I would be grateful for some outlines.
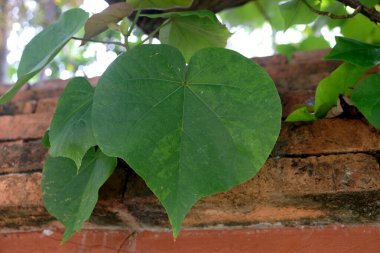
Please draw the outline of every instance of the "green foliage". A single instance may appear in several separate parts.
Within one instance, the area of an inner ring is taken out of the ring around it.
[[[204,196],[227,190],[234,186],[243,182],[255,175],[270,154],[279,133],[281,114],[280,100],[272,80],[259,66],[235,52],[223,49],[204,49],[194,54],[187,67],[183,57],[177,49],[164,45],[143,45],[135,48],[114,61],[100,79],[95,92],[93,110],[93,122],[94,132],[99,146],[106,154],[122,158],[142,177],[164,206],[173,227],[174,236],[178,235],[181,224],[187,213],[197,200]],[[235,64],[224,64],[231,61]]]
[[[85,25],[85,41],[112,26],[126,41],[116,43],[125,47],[126,53],[122,53],[109,67],[100,79],[97,87],[93,88],[85,78],[75,78],[70,81],[60,98],[50,129],[46,131],[42,142],[50,151],[44,167],[42,185],[44,202],[47,210],[66,226],[64,241],[68,240],[75,231],[79,231],[95,207],[99,189],[113,172],[118,158],[122,158],[143,178],[151,190],[156,194],[168,213],[174,236],[178,235],[184,218],[193,205],[204,196],[227,190],[247,180],[256,174],[271,152],[279,133],[281,122],[281,103],[273,82],[261,67],[237,53],[222,48],[231,34],[215,15],[208,10],[173,12],[144,16],[151,18],[165,18],[164,23],[136,45],[145,43],[154,37],[158,31],[161,43],[169,45],[139,45],[132,49],[128,38],[136,24],[136,19],[131,23],[125,18],[137,9],[161,9],[191,6],[192,0],[130,0],[109,7],[88,19],[88,14],[81,9],[73,9],[64,13],[58,21],[44,30],[32,40],[24,50],[18,71],[18,81],[0,100],[0,104],[9,101],[22,85],[44,68],[72,37]],[[277,49],[289,57],[296,50],[308,50],[328,47],[328,43],[320,34],[321,27],[332,27],[341,26],[345,36],[372,43],[380,40],[379,27],[360,15],[348,20],[330,21],[325,13],[323,17],[318,17],[310,8],[335,14],[346,14],[345,6],[333,0],[308,1],[296,0],[283,1],[275,0],[255,0],[238,9],[224,12],[220,15],[231,24],[259,27],[266,23],[271,24],[274,33],[297,24],[309,24],[303,31],[305,39],[297,44],[278,45]],[[326,58],[346,61],[318,84],[314,105],[301,105],[288,117],[286,121],[309,121],[324,117],[337,103],[340,95],[351,97],[353,103],[376,128],[380,129],[380,76],[376,74],[362,78],[366,71],[380,62],[380,47],[351,39],[338,37],[337,44]],[[364,5],[373,6],[379,1],[363,0]],[[253,13],[257,20],[251,22],[250,17]]]
[[[283,2],[280,4],[280,8],[282,16],[285,22],[285,29],[287,29],[291,26],[295,24],[306,24],[311,22],[316,19],[317,15],[309,10],[307,6],[300,0],[291,0],[289,1]]]
[[[351,39],[342,37],[337,37],[336,40],[337,44],[332,50],[325,58],[326,59],[342,60],[359,66],[372,66],[376,65],[380,63],[380,46],[365,43]]]
[[[352,102],[367,119],[373,126],[380,130],[380,75],[376,74],[368,75],[363,81],[361,81],[354,91],[351,98]]]
[[[96,142],[93,133],[91,121],[91,114],[94,90],[90,83],[85,78],[79,77],[71,80],[60,97],[57,108],[51,123],[49,134],[50,147],[49,154],[54,157],[64,157],[72,159],[79,169],[81,165],[82,159],[89,148],[96,145]]]
[[[167,23],[160,29],[159,36],[161,43],[168,44],[177,47],[182,53],[187,61],[188,61],[195,52],[206,47],[225,47],[227,40],[231,34],[226,27],[219,22],[214,13],[206,10],[201,11],[177,12],[172,12],[154,15],[144,15],[153,18],[168,18]]]
[[[360,0],[361,3],[367,6],[372,7],[378,4],[380,4],[380,1],[378,0]]]
[[[17,74],[18,79],[15,85],[11,88],[3,95],[0,98],[0,105],[9,102],[12,98],[22,87],[26,82],[39,72],[46,66],[71,38],[71,37],[81,29],[88,18],[88,13],[87,13],[80,9],[76,8],[63,13],[59,20],[56,23],[49,26],[30,41],[24,50],[21,59],[18,69]]]
[[[66,230],[64,234],[63,242],[67,241],[76,231],[80,231],[83,224],[90,216],[94,208],[98,198],[98,192],[100,188],[113,172],[116,165],[116,158],[112,158],[105,156],[98,148],[97,152],[93,147],[86,153],[81,166],[78,170],[75,164],[72,160],[65,158],[54,158],[49,156],[45,162],[42,181],[43,201],[47,210],[66,226]]]
[[[127,3],[131,4],[134,8],[139,9],[139,8],[146,9],[168,9],[178,7],[188,7],[192,5],[193,0],[127,0]]]

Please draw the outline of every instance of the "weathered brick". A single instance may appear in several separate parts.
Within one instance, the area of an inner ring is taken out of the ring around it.
[[[290,113],[294,111],[296,105],[304,104],[305,102],[311,98],[314,98],[315,91],[313,90],[298,90],[296,91],[287,91],[280,93],[280,96],[282,104],[283,111],[282,113],[283,117],[287,117]]]
[[[41,191],[40,183],[41,181],[41,173],[37,172],[36,173],[26,174],[12,174],[4,175],[0,176],[0,208],[8,207],[13,206],[13,207],[32,206],[42,206]]]
[[[58,100],[58,98],[46,98],[44,99],[40,99],[37,104],[36,107],[35,113],[49,113],[54,114],[55,111],[57,106]]]
[[[49,127],[52,116],[52,113],[41,113],[37,114],[29,114],[10,116],[0,116],[0,141],[23,140],[35,139],[42,138],[47,128]]]
[[[304,123],[284,123],[281,130],[280,136],[273,152],[274,156],[299,155],[313,155],[334,153],[357,152],[376,152],[380,150],[380,134],[365,121],[348,119],[322,119],[314,122]]]
[[[347,222],[358,222],[365,219],[369,222],[380,214],[380,209],[374,200],[380,196],[380,169],[376,158],[370,155],[362,154],[346,154],[315,157],[270,159],[254,178],[226,192],[207,197],[199,201],[189,214],[185,221],[186,226],[203,226],[219,224],[253,224],[263,222],[287,222],[305,220],[309,222],[323,223],[329,220],[339,220]],[[163,209],[156,198],[149,191],[141,180],[135,178],[128,183],[129,187],[125,197],[125,204],[130,212],[146,225],[153,226],[168,226],[167,219]],[[351,197],[360,197],[364,203],[353,203],[348,206],[343,206],[332,213],[326,207],[329,202],[340,201]],[[358,211],[357,206],[367,206],[367,213]],[[356,213],[353,219],[346,219],[347,212]],[[312,197],[320,195],[320,199]],[[366,217],[369,211],[371,217]]]
[[[25,172],[30,171],[41,170],[43,166],[43,162],[46,156],[47,152],[46,147],[45,149],[39,141],[32,141],[26,143],[22,141],[15,141],[17,142],[4,143],[0,143],[0,174],[9,173]]]
[[[11,102],[0,106],[0,116],[5,115],[28,114],[36,112],[35,111],[36,103],[37,105],[36,101],[32,100],[31,101],[27,101]]]

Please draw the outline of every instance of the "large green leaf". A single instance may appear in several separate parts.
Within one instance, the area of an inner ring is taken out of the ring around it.
[[[285,23],[285,29],[287,29],[291,26],[295,24],[307,24],[315,20],[318,16],[318,15],[314,13],[310,10],[308,8],[302,1],[303,0],[292,0],[280,3],[280,7],[281,13]]]
[[[373,126],[380,130],[380,75],[376,74],[373,74],[368,76],[361,82],[359,84],[355,89],[352,95],[351,100],[353,103],[359,110],[367,119]]]
[[[187,61],[188,61],[195,52],[206,47],[225,47],[228,39],[231,35],[227,28],[219,22],[214,13],[206,10],[201,10],[199,11],[177,12],[172,12],[155,15],[144,15],[153,18],[168,18],[168,23],[159,31],[159,38],[162,43],[168,44],[177,47],[182,53]]]
[[[92,117],[95,137],[101,149],[108,155],[122,158],[144,179],[149,187],[157,196],[167,211],[174,235],[178,235],[183,219],[195,202],[204,196],[224,191],[249,179],[261,168],[271,151],[279,134],[281,118],[281,106],[278,94],[272,80],[261,67],[237,53],[226,49],[216,48],[202,49],[193,56],[187,67],[183,57],[176,48],[166,45],[144,45],[135,48],[117,58],[109,67],[100,79],[95,92]]]
[[[179,7],[190,7],[193,1],[194,0],[127,0],[127,3],[131,4],[134,8],[151,9],[165,9]]]
[[[380,63],[380,46],[365,43],[355,40],[347,38],[341,37],[336,37],[336,41],[337,43],[327,56],[324,58],[326,59],[343,60],[350,63],[361,66],[372,66],[376,65]]]
[[[126,17],[132,14],[133,10],[132,6],[125,2],[118,3],[112,4],[102,11],[102,12],[95,14],[89,18],[85,25],[85,33],[84,38],[87,39],[94,37],[108,29],[108,25],[112,23],[116,23]],[[84,44],[85,42],[81,43]]]
[[[333,72],[319,83],[316,91],[315,100],[315,115],[319,118],[323,118],[332,107],[336,106],[339,95],[349,95],[353,88],[360,78],[369,68],[364,67],[356,66],[349,63],[343,63]]]
[[[111,158],[106,156],[99,150],[95,151],[92,147],[87,153],[78,172],[76,165],[72,160],[65,158],[54,158],[49,156],[46,161],[43,171],[42,183],[43,199],[44,205],[49,212],[65,225],[66,229],[63,240],[66,241],[73,235],[75,231],[79,232],[84,222],[90,217],[91,213],[94,208],[98,198],[98,192],[100,188],[113,172],[116,165],[116,158]]]
[[[63,13],[57,22],[49,26],[33,38],[24,49],[18,69],[17,74],[18,79],[15,85],[8,90],[4,95],[0,97],[0,105],[9,102],[21,87],[31,78],[47,65],[62,48],[71,38],[76,33],[83,27],[88,18],[88,13],[79,8],[75,8]]]
[[[78,77],[71,80],[65,89],[58,102],[57,108],[51,123],[49,134],[50,148],[49,154],[54,157],[65,157],[73,160],[79,169],[83,157],[89,148],[96,145],[96,142],[93,134],[91,118],[91,113],[94,89],[86,79],[81,77]]]

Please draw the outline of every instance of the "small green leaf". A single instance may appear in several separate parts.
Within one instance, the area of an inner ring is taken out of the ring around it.
[[[172,12],[155,15],[144,15],[153,18],[168,18],[167,24],[159,31],[159,38],[162,43],[171,45],[177,47],[182,53],[187,61],[188,61],[195,52],[203,48],[210,47],[226,47],[227,39],[232,35],[225,26],[219,22],[214,13],[206,10],[199,11],[177,12]]]
[[[33,38],[24,49],[18,69],[17,74],[18,79],[15,85],[10,88],[4,95],[0,97],[0,105],[9,102],[21,87],[30,79],[46,66],[72,37],[76,33],[83,27],[88,18],[88,13],[79,8],[75,8],[63,13],[57,22],[49,26]]]
[[[368,75],[363,81],[361,81],[355,89],[352,95],[351,100],[353,103],[366,118],[374,127],[380,130],[380,75],[376,74]]]
[[[331,51],[325,58],[326,59],[343,60],[350,63],[361,66],[370,66],[368,67],[374,66],[380,63],[380,46],[365,43],[355,40],[347,38],[341,37],[336,37],[337,44],[335,46]]]
[[[49,132],[51,130],[47,129],[44,134],[43,138],[41,139],[41,143],[45,148],[49,149],[50,147]]]
[[[252,61],[233,51],[220,48],[206,48],[195,53],[187,66],[182,55],[176,48],[166,45],[141,45],[121,55],[110,65],[101,78],[95,91],[92,117],[95,136],[98,144],[106,154],[124,159],[145,181],[150,188],[157,196],[167,211],[174,235],[177,236],[184,218],[195,202],[204,196],[224,191],[253,177],[266,161],[277,139],[281,123],[281,105],[278,93],[269,75],[259,66]]]
[[[310,110],[309,106],[305,105],[295,110],[290,114],[287,116],[286,121],[287,122],[291,122],[308,121],[312,121],[317,120],[317,117],[313,114],[315,113],[310,112]]]
[[[315,20],[318,16],[318,15],[314,13],[310,10],[308,8],[301,0],[291,0],[289,1],[280,3],[280,10],[285,23],[285,29],[287,29],[291,26],[295,24],[307,24]]]
[[[339,67],[327,77],[320,82],[318,86],[316,91],[315,102],[315,115],[319,118],[323,118],[332,107],[336,106],[339,95],[349,95],[353,88],[360,78],[368,69],[367,67],[362,67],[353,65],[349,63],[344,63]]]
[[[107,30],[109,23],[116,23],[126,17],[133,13],[133,7],[128,4],[124,2],[119,3],[111,4],[105,9],[101,12],[94,15],[89,18],[85,25],[85,33],[84,38],[87,39],[91,38]],[[81,43],[85,45],[85,42]]]
[[[96,142],[93,133],[91,119],[91,114],[94,89],[86,79],[78,76],[70,81],[59,99],[56,111],[52,120],[49,134],[51,147],[49,153],[52,157],[64,157],[72,159],[76,164],[79,169],[83,157],[89,148],[96,145]]]
[[[73,235],[75,231],[80,231],[83,224],[90,216],[94,208],[98,198],[98,192],[101,187],[113,172],[116,165],[116,158],[111,158],[106,156],[99,150],[92,148],[86,153],[79,171],[72,160],[65,158],[54,158],[49,156],[46,161],[43,171],[42,183],[43,199],[44,205],[49,212],[65,225],[66,229],[62,242],[67,241]]]
[[[193,1],[194,0],[128,0],[126,1],[136,9],[140,8],[145,9],[166,9],[178,7],[190,7]]]

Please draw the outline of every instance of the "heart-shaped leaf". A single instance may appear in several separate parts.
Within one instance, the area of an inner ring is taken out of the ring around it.
[[[83,157],[89,148],[96,145],[96,142],[93,134],[91,118],[91,114],[94,90],[90,83],[84,77],[78,77],[71,80],[66,87],[59,99],[56,111],[52,120],[49,133],[50,149],[49,154],[54,157],[64,157],[72,159],[76,164],[78,168],[80,167]]]
[[[201,10],[199,11],[177,12],[161,13],[163,14],[144,15],[151,18],[168,18],[167,24],[160,29],[159,34],[159,38],[162,43],[168,44],[177,47],[185,57],[187,62],[195,52],[203,48],[210,47],[225,47],[228,39],[231,35],[227,28],[222,24],[218,20],[214,13],[206,10]]]
[[[127,0],[127,2],[135,8],[150,9],[165,9],[179,7],[190,7],[193,1],[194,0]]]
[[[79,8],[75,8],[63,13],[57,22],[49,26],[33,38],[24,49],[17,72],[18,79],[15,85],[10,88],[4,95],[0,97],[0,105],[9,102],[22,86],[30,79],[46,66],[59,52],[66,43],[70,40],[72,36],[80,30],[88,19],[88,13]]]
[[[336,37],[336,41],[337,43],[327,56],[324,58],[326,59],[343,60],[350,63],[361,66],[367,66],[369,67],[374,66],[380,63],[380,46],[365,43],[355,40],[348,38],[340,37]]]
[[[351,100],[353,103],[374,127],[380,130],[380,75],[376,74],[373,74],[368,76],[361,82],[359,84],[355,89],[352,95]]]
[[[75,231],[79,232],[83,224],[90,216],[94,208],[98,198],[98,192],[100,188],[113,172],[116,165],[116,158],[112,158],[105,156],[100,150],[96,151],[92,147],[86,154],[79,171],[72,160],[65,158],[54,158],[49,156],[45,162],[43,172],[42,183],[43,199],[44,205],[49,212],[65,225],[66,229],[63,240],[64,243],[73,235]]]
[[[100,79],[95,92],[92,117],[95,137],[101,149],[108,155],[122,158],[142,177],[150,188],[157,196],[167,211],[174,235],[177,236],[184,218],[195,202],[204,196],[224,191],[253,177],[263,165],[271,151],[279,134],[281,118],[281,106],[279,97],[273,82],[267,73],[258,65],[234,51],[218,48],[209,48],[198,51],[191,59],[187,67],[183,57],[176,48],[166,45],[142,45],[118,57],[109,67]]]
[[[110,23],[115,23],[130,15],[133,11],[133,7],[128,4],[124,2],[112,4],[102,11],[102,12],[95,14],[89,18],[85,25],[85,33],[84,38],[87,39],[91,38],[107,30]],[[85,42],[81,43],[84,44]]]

